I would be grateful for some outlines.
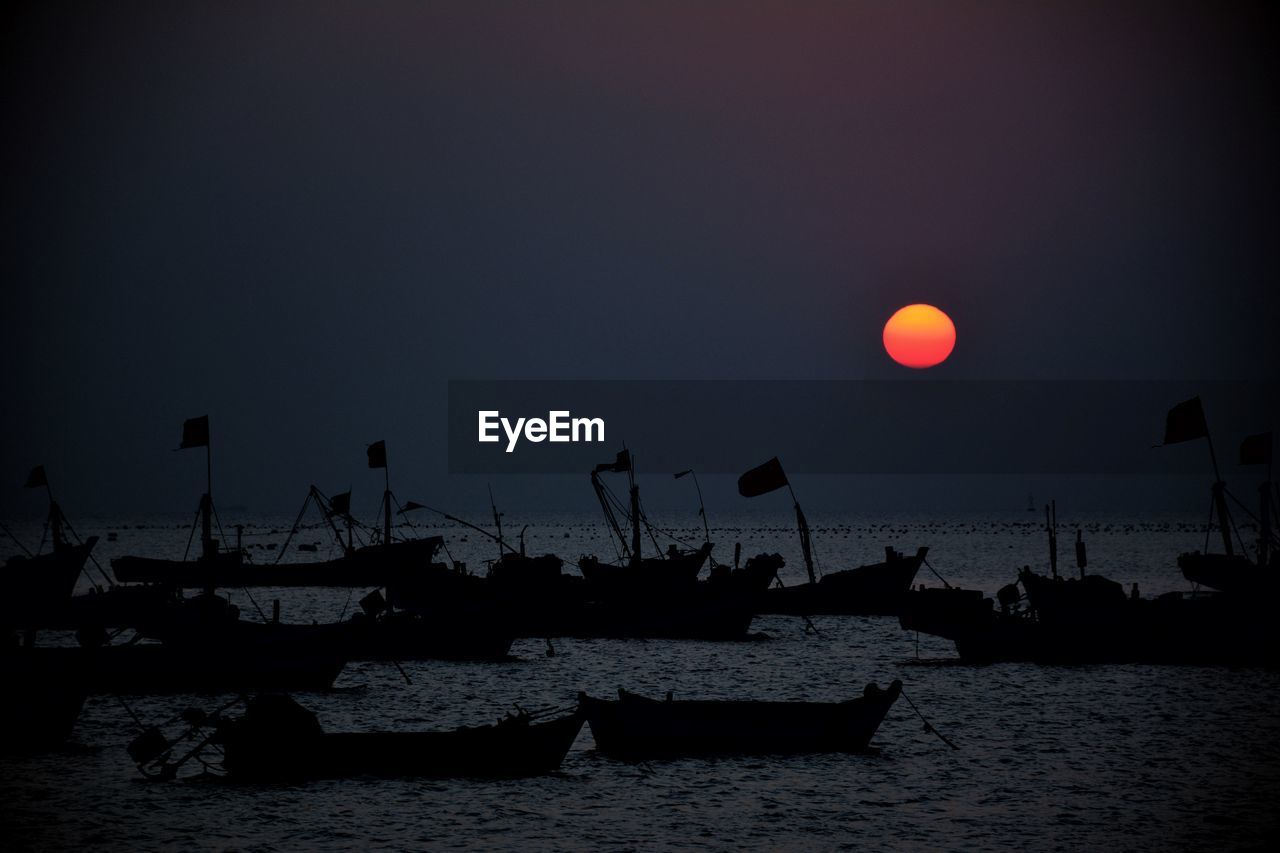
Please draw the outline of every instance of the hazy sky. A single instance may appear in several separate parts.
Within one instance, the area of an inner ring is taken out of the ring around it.
[[[32,463],[44,462],[67,503],[88,510],[194,508],[204,473],[199,453],[174,454],[184,417],[211,414],[219,498],[260,508],[290,508],[313,480],[330,491],[351,484],[374,500],[381,479],[364,468],[363,444],[385,437],[401,493],[463,501],[477,486],[443,478],[445,382],[451,378],[890,378],[902,374],[882,353],[879,330],[893,309],[915,300],[938,304],[955,319],[960,343],[935,376],[993,378],[1274,378],[1277,358],[1277,133],[1274,16],[1248,5],[1101,2],[657,3],[347,3],[41,5],[5,14],[2,81],[4,354],[0,508],[31,509],[17,486]]]

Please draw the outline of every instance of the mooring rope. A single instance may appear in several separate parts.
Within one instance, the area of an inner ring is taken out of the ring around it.
[[[899,693],[923,723],[925,731],[935,735],[953,750],[958,750],[960,748],[939,731],[928,721],[911,700],[904,690]]]

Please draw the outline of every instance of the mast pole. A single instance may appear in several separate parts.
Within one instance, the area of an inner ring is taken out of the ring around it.
[[[501,515],[497,510],[491,486],[491,484],[487,484],[491,505],[491,509],[497,533],[497,542],[499,549],[499,561],[504,557],[504,544],[501,523]]]
[[[1205,418],[1205,436],[1208,444],[1215,481],[1213,488],[1213,500],[1217,509],[1220,531],[1223,542],[1225,554],[1231,557],[1234,553],[1231,534],[1232,530],[1232,522],[1230,517],[1225,495],[1226,485],[1221,476],[1211,435]]]
[[[391,528],[392,520],[391,505],[392,501],[389,483],[389,463],[384,466],[384,544],[389,545],[391,542]]]
[[[705,510],[705,506],[696,471],[691,471],[699,499],[700,513],[704,527],[704,542],[709,543],[709,526]]]
[[[202,555],[208,559],[212,559],[217,554],[212,537],[212,500],[211,457],[211,434],[205,444],[206,450],[206,492],[201,503],[202,545]]]
[[[45,479],[45,485],[49,503],[49,509],[48,518],[52,540],[52,547],[56,551],[62,547],[62,526],[61,511],[53,497],[51,487],[46,474]]]
[[[816,584],[816,576],[813,561],[809,527],[800,505],[792,487],[788,479],[787,486],[793,501],[802,551],[810,584]]]
[[[630,488],[630,496],[632,531],[632,560],[638,563],[641,558],[641,531],[639,493],[638,487],[635,482],[635,463],[633,454],[629,454],[628,476]]]

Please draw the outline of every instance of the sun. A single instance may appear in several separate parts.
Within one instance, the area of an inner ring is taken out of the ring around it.
[[[884,326],[883,341],[886,351],[893,360],[906,367],[921,369],[932,367],[945,361],[954,349],[956,338],[955,326],[948,315],[936,307],[926,304],[912,304],[901,308],[892,315]]]

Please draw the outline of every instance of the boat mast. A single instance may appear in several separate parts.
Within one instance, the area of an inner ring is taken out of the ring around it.
[[[591,472],[591,482],[606,519],[613,534],[626,552],[628,547],[626,538],[616,517],[603,484],[600,480],[599,475],[595,470]]]
[[[497,510],[491,486],[489,483],[488,488],[492,514],[497,533],[496,539],[499,549],[499,560],[503,559],[504,555],[504,545],[501,522],[502,514]]]
[[[1057,567],[1058,559],[1056,525],[1056,499],[1045,506],[1046,529],[1048,533],[1049,555],[1051,574],[1054,579],[1059,577]]]
[[[641,558],[641,523],[640,514],[639,491],[634,479],[634,458],[632,455],[628,473],[630,489],[630,509],[632,528],[631,548],[632,552],[631,558],[633,562],[639,562]]]
[[[810,530],[804,514],[788,479],[787,486],[793,500],[802,552],[805,562],[808,577],[810,585],[816,583],[816,578],[812,554]]]
[[[1220,531],[1226,556],[1231,556],[1235,553],[1231,537],[1232,527],[1226,497],[1226,485],[1221,476],[1211,435],[1205,419],[1205,437],[1208,444],[1215,480],[1212,491],[1214,507],[1218,516]]]
[[[205,443],[206,453],[206,470],[207,478],[206,493],[202,496],[201,509],[202,541],[202,554],[205,559],[213,559],[217,553],[217,545],[212,536],[212,511],[213,506],[212,497],[211,458],[211,435]]]
[[[383,498],[384,508],[384,544],[389,545],[391,541],[392,514],[391,510],[392,502],[392,497],[389,485],[389,465],[384,465],[384,494]]]

